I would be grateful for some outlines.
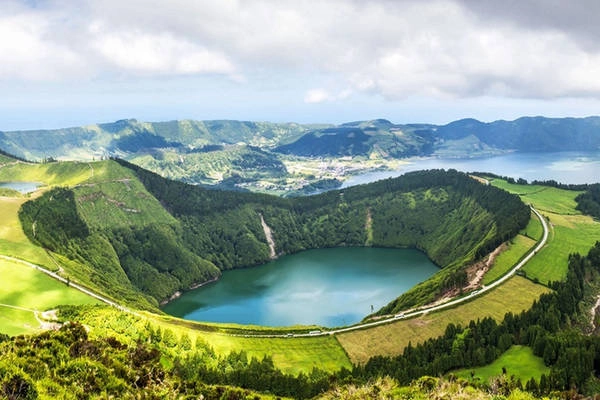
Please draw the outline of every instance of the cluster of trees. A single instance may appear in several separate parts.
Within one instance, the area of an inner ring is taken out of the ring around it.
[[[490,318],[471,322],[465,327],[449,324],[443,336],[415,346],[409,345],[401,356],[393,357],[373,357],[363,366],[356,366],[353,371],[353,377],[364,380],[379,376],[391,375],[404,385],[423,375],[437,376],[458,368],[467,368],[489,364],[513,344],[530,345],[535,355],[543,358],[546,365],[551,367],[550,373],[542,376],[539,382],[531,380],[525,384],[527,390],[542,394],[555,390],[563,391],[571,389],[584,390],[600,366],[600,337],[584,335],[572,325],[578,313],[588,313],[580,306],[590,282],[597,282],[600,277],[600,241],[584,257],[577,254],[570,256],[567,281],[552,283],[554,292],[542,296],[529,310],[517,315],[510,313],[499,323]]]
[[[178,290],[190,287],[198,283],[214,279],[220,275],[219,269],[212,263],[200,257],[185,246],[182,241],[180,229],[176,226],[154,224],[136,228],[128,227],[120,227],[106,234],[119,259],[120,264],[127,275],[132,284],[143,292],[158,300],[166,299]]]
[[[576,209],[577,209],[584,213],[592,216],[597,219],[600,219],[600,184],[595,184],[589,185],[586,191],[576,197],[577,205]]]
[[[19,336],[11,338],[0,334],[0,398],[29,400],[39,398],[83,399],[106,398],[135,399],[183,398],[224,399],[261,399],[260,395],[247,389],[254,387],[278,392],[295,394],[291,390],[300,390],[301,378],[283,374],[274,368],[270,358],[259,361],[255,359],[248,360],[244,353],[238,353],[216,360],[214,353],[202,346],[191,353],[192,344],[187,337],[179,342],[166,338],[157,341],[155,333],[152,343],[139,341],[132,345],[126,345],[113,337],[89,338],[85,326],[75,323],[67,323],[58,331],[49,331],[33,336]],[[164,358],[170,349],[191,354],[184,358],[174,360],[174,367],[164,366]],[[275,377],[291,382],[285,391],[274,384]],[[244,374],[247,378],[246,385],[233,386]],[[304,398],[311,396],[318,386],[312,385]],[[218,368],[206,368],[206,363],[216,364]],[[306,381],[315,383],[317,378],[306,377]],[[223,382],[223,384],[212,384],[208,381]]]

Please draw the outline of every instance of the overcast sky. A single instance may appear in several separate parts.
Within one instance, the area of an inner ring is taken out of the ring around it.
[[[485,1],[361,0],[213,0],[0,0],[0,130],[64,127],[132,118],[148,121],[179,119],[232,119],[334,123],[383,117],[398,123],[419,122],[445,123],[469,116],[485,121],[512,119],[525,115],[583,116],[600,114],[600,23],[600,1],[526,0]]]

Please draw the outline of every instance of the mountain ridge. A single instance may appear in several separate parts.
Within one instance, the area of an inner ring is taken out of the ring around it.
[[[600,151],[600,117],[572,118],[547,118],[538,116],[506,121],[483,122],[470,118],[454,121],[444,125],[422,124],[397,124],[385,119],[346,122],[338,125],[258,122],[230,120],[177,120],[158,122],[142,122],[135,119],[124,119],[113,122],[54,130],[0,132],[0,149],[21,158],[37,161],[59,160],[90,161],[114,157],[126,160],[169,178],[195,184],[215,186],[228,189],[275,193],[286,197],[319,192],[320,187],[339,187],[349,175],[383,169],[394,169],[404,159],[412,157],[462,158],[485,157],[514,152]]]
[[[49,156],[59,159],[77,159],[77,153],[73,149],[87,149],[87,159],[94,157],[127,155],[149,148],[182,147],[195,150],[205,145],[230,145],[242,143],[269,150],[278,149],[285,153],[303,156],[339,155],[326,146],[322,151],[307,152],[304,147],[326,136],[338,136],[339,142],[357,142],[349,133],[369,136],[380,147],[391,148],[390,139],[405,146],[412,144],[418,155],[430,154],[444,141],[461,139],[472,135],[485,144],[501,150],[528,151],[555,151],[600,149],[600,116],[553,118],[538,116],[524,116],[511,121],[499,119],[488,123],[471,118],[460,119],[443,125],[418,123],[397,124],[385,119],[355,121],[338,124],[301,124],[293,122],[281,123],[233,120],[178,120],[151,122],[142,122],[135,119],[123,119],[111,122],[56,129],[0,131],[0,149],[20,157],[39,160]],[[365,155],[374,148],[372,143],[354,151],[342,151],[342,155]],[[130,136],[138,136],[138,143],[128,142],[125,147],[119,141]],[[389,153],[390,157],[405,157],[407,152],[398,151]],[[534,139],[539,141],[537,149],[531,146]],[[361,143],[366,143],[366,137],[361,137]]]

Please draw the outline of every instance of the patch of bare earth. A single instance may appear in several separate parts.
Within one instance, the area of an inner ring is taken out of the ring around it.
[[[592,331],[591,333],[596,335],[600,334],[600,324],[597,320],[597,317],[600,313],[600,297],[599,295],[595,303],[591,310],[591,318],[590,320]]]
[[[468,277],[469,283],[463,290],[468,290],[475,289],[479,287],[485,273],[493,266],[495,261],[499,254],[508,249],[508,245],[505,243],[503,243],[488,255],[487,259],[478,262],[474,264],[467,268],[466,272]]]
[[[508,249],[508,245],[504,242],[493,251],[484,259],[471,265],[466,268],[468,284],[461,288],[456,288],[448,290],[442,294],[439,298],[432,302],[420,307],[408,309],[403,311],[405,313],[409,313],[420,309],[438,306],[452,300],[463,292],[467,292],[479,288],[484,275],[493,265],[498,255],[502,252]],[[369,320],[377,320],[386,318],[390,318],[394,314],[388,314],[370,317]],[[598,307],[600,307],[600,298],[599,300]]]
[[[49,310],[42,312],[36,312],[35,315],[36,318],[40,324],[40,329],[45,330],[58,330],[63,324],[58,323],[57,310]]]

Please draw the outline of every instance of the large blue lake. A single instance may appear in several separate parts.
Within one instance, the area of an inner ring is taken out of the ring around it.
[[[371,312],[371,305],[375,311],[439,270],[422,252],[410,249],[352,248],[334,248],[310,250],[282,257],[263,266],[224,272],[221,280],[189,292],[165,306],[163,310],[169,314],[197,321],[228,322],[274,326],[287,326],[297,324],[317,324],[327,326],[341,326],[355,323]]]
[[[499,175],[525,179],[529,181],[536,180],[554,180],[558,182],[575,184],[600,182],[600,151],[593,152],[527,153],[510,153],[493,157],[481,158],[447,159],[438,158],[418,159],[409,159],[407,164],[396,170],[390,171],[377,171],[354,176],[345,181],[342,187],[346,187],[370,182],[391,177],[395,177],[411,171],[430,169],[454,169],[465,172],[491,172]]]

